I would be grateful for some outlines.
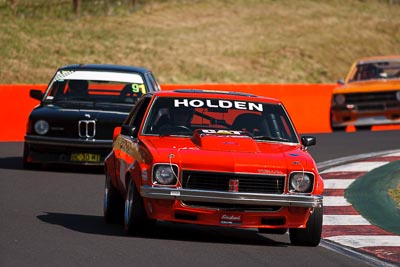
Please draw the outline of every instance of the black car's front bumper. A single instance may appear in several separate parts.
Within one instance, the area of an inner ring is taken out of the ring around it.
[[[31,135],[25,135],[24,160],[25,162],[34,163],[58,163],[84,165],[103,165],[105,157],[108,155],[112,148],[112,140],[83,139],[61,138],[56,138]]]

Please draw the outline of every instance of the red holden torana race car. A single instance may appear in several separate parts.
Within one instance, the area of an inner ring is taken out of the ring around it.
[[[104,215],[106,222],[124,221],[124,227],[127,234],[134,234],[150,227],[158,220],[214,226],[223,226],[245,228],[258,228],[261,232],[285,234],[289,228],[291,243],[297,245],[315,246],[319,244],[322,230],[323,181],[317,170],[316,164],[305,148],[316,143],[315,137],[307,136],[299,138],[282,103],[278,100],[240,93],[194,90],[176,90],[148,93],[139,100],[121,127],[115,128],[113,148],[105,160],[105,174]]]

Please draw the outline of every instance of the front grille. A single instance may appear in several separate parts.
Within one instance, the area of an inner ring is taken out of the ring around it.
[[[258,193],[275,194],[282,194],[284,191],[285,176],[269,175],[240,174],[232,173],[202,172],[203,171],[183,171],[182,176],[182,187],[186,189],[208,190],[217,191],[224,191],[226,192],[231,191],[230,181],[237,181],[237,186],[234,192]]]
[[[397,101],[396,96],[396,92],[398,91],[389,91],[387,92],[363,93],[352,93],[346,94],[346,104],[355,104],[374,103],[383,103],[388,102]]]
[[[365,105],[358,105],[357,108],[358,111],[382,111],[386,110],[386,108],[384,104],[373,104],[367,105],[363,104]]]
[[[94,120],[80,120],[78,123],[78,129],[79,137],[84,138],[94,138],[96,134],[96,121]]]

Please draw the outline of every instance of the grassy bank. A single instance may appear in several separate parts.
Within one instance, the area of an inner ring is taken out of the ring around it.
[[[359,57],[375,55],[400,54],[400,1],[368,0],[329,0],[324,1],[302,0],[205,0],[201,1],[179,0],[164,1],[160,0],[138,1],[133,9],[126,1],[84,1],[80,18],[72,14],[72,1],[40,0],[33,1],[23,0],[15,1],[18,5],[12,9],[8,1],[0,0],[0,83],[47,83],[56,68],[62,65],[73,63],[109,63],[144,66],[153,70],[162,83],[333,83],[344,75],[352,61]]]

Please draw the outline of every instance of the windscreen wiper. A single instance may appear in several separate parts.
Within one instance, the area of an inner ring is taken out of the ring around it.
[[[291,141],[285,138],[279,137],[273,137],[264,135],[262,136],[253,136],[253,139],[257,140],[261,140],[276,141],[288,142]]]

